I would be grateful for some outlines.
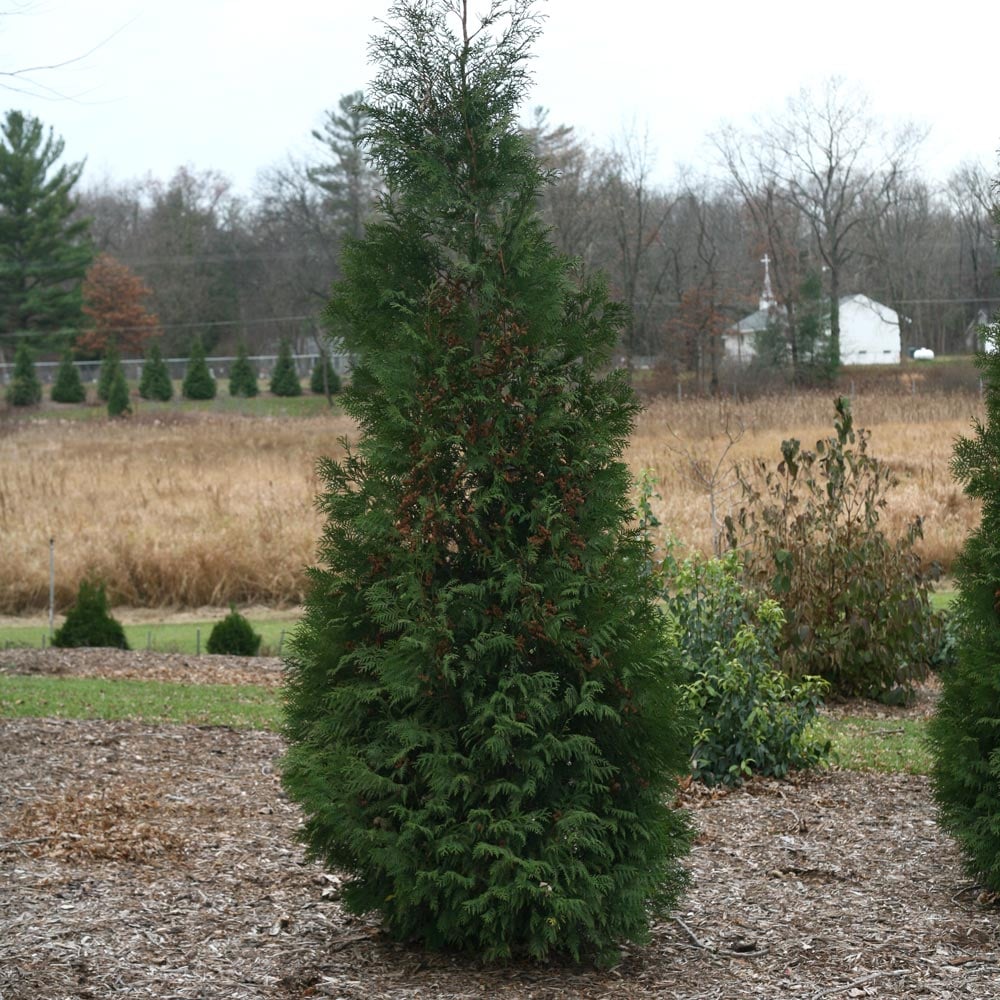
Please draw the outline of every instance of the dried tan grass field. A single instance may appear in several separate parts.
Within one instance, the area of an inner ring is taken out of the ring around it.
[[[317,457],[340,453],[339,437],[353,435],[351,422],[339,413],[312,418],[259,418],[181,412],[172,418],[74,422],[52,419],[0,423],[0,614],[26,614],[48,607],[49,538],[55,538],[57,608],[65,609],[88,573],[104,580],[114,604],[140,607],[181,608],[251,603],[285,606],[300,603],[322,524],[312,502],[319,486],[314,470]],[[719,469],[720,485],[729,480],[728,463],[760,456],[777,461],[781,439],[797,436],[807,448],[833,432],[831,393],[766,398],[739,405],[708,401],[653,401],[640,419],[626,458],[635,472],[648,467],[656,474],[662,499],[655,506],[666,529],[688,547],[711,549],[708,490],[691,479],[695,460],[710,471],[723,456],[727,443],[722,424],[747,428]],[[948,567],[979,513],[951,477],[949,466],[955,437],[966,432],[982,407],[975,393],[902,393],[855,396],[856,424],[872,431],[870,452],[889,463],[899,479],[884,519],[893,534],[917,514],[924,519],[923,557]],[[739,497],[718,489],[721,514]]]

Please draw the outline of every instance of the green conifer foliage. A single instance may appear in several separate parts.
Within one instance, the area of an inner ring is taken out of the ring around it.
[[[230,370],[229,385],[229,396],[251,398],[257,396],[259,391],[257,373],[250,361],[245,343],[240,342],[237,351],[237,356]]]
[[[167,365],[163,358],[158,344],[153,343],[143,365],[138,388],[142,399],[166,402],[173,397],[173,385]]]
[[[51,390],[51,397],[53,401],[63,403],[83,403],[86,398],[86,391],[70,351],[65,351],[63,355]]]
[[[118,365],[111,383],[107,405],[108,415],[113,418],[127,415],[131,413],[131,407],[129,387],[122,366]]]
[[[288,397],[298,396],[302,394],[302,389],[293,357],[290,343],[287,339],[283,339],[280,344],[278,356],[270,380],[269,387],[272,394],[277,396]]]
[[[207,652],[211,654],[243,656],[256,656],[262,641],[262,636],[254,631],[251,623],[231,605],[230,614],[213,626],[206,645]]]
[[[109,345],[102,359],[98,375],[97,390],[98,399],[104,403],[108,403],[113,385],[119,373],[122,369],[119,355],[115,347]]]
[[[312,370],[310,378],[310,389],[312,393],[329,396],[340,392],[341,388],[340,378],[333,366],[329,353],[325,350],[321,350]]]
[[[986,419],[975,424],[973,434],[956,442],[952,469],[967,495],[981,502],[981,525],[967,538],[954,568],[959,594],[952,608],[957,630],[957,662],[941,672],[943,691],[929,731],[933,752],[932,783],[943,826],[958,839],[969,873],[993,892],[1000,892],[1000,319],[988,329],[987,352],[976,357],[983,377]]]
[[[10,383],[7,388],[6,397],[10,405],[19,407],[36,405],[42,400],[42,387],[35,371],[33,358],[31,352],[26,343],[22,341],[18,346],[15,356],[13,375]]]
[[[53,634],[52,645],[65,648],[86,647],[111,647],[125,649],[129,648],[122,626],[110,613],[107,599],[103,585],[97,582],[84,580],[80,586],[75,604],[68,612],[64,624]]]
[[[391,935],[487,957],[567,955],[611,962],[621,941],[646,938],[650,913],[671,907],[686,880],[679,859],[690,843],[689,820],[671,805],[677,774],[686,771],[691,741],[653,574],[646,572],[651,548],[632,526],[631,481],[621,456],[639,407],[622,373],[605,374],[624,319],[602,282],[578,279],[549,241],[536,209],[544,177],[515,121],[537,19],[524,0],[496,6],[480,26],[456,20],[450,0],[405,0],[392,9],[396,27],[373,44],[381,67],[370,102],[370,148],[392,191],[363,241],[351,243],[327,318],[357,362],[343,400],[361,432],[344,460],[321,462],[325,530],[303,621],[293,636],[285,694],[285,786],[305,811],[303,838],[312,855],[349,874],[344,900],[354,912],[377,911]]]
[[[194,400],[204,400],[216,398],[216,382],[208,368],[204,346],[200,338],[196,338],[192,347],[184,379],[182,383],[182,394],[185,399]]]

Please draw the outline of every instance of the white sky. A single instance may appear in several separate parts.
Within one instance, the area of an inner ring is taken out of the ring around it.
[[[552,123],[575,125],[578,135],[606,148],[630,132],[648,135],[659,183],[669,183],[683,163],[697,174],[709,168],[713,153],[705,138],[726,120],[744,128],[754,115],[779,110],[788,96],[835,73],[860,86],[871,96],[871,110],[891,123],[911,119],[932,129],[922,157],[926,177],[941,180],[963,160],[979,160],[995,174],[1000,137],[991,46],[998,36],[1000,5],[993,0],[955,0],[940,6],[906,0],[776,0],[757,4],[724,0],[541,0],[547,22],[533,62],[535,85],[525,108],[546,105]],[[84,56],[65,68],[32,74],[63,96],[46,98],[0,89],[0,111],[15,108],[36,116],[65,140],[68,160],[88,159],[83,183],[170,176],[179,165],[219,170],[248,194],[258,171],[310,150],[310,132],[345,93],[364,88],[374,71],[367,58],[367,44],[390,0],[11,0],[0,3],[0,70],[7,71]]]

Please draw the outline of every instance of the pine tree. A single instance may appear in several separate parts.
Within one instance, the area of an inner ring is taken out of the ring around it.
[[[115,371],[111,382],[107,404],[108,415],[113,418],[127,415],[131,413],[131,405],[129,388],[122,366],[118,365]]]
[[[951,611],[957,624],[957,663],[941,673],[942,693],[929,732],[933,753],[932,784],[943,827],[957,838],[969,873],[993,892],[1000,892],[1000,347],[1000,317],[988,330],[986,352],[976,357],[983,379],[986,414],[985,422],[976,422],[972,436],[958,439],[953,456],[953,472],[967,495],[981,503],[980,526],[967,538],[953,570],[959,593]]]
[[[64,151],[64,142],[46,133],[40,120],[9,110],[0,131],[0,336],[16,337],[31,331],[36,345],[66,343],[62,331],[81,327],[81,283],[94,253],[88,238],[89,220],[78,218],[73,190],[81,174],[83,163],[56,166]]]
[[[158,344],[154,343],[150,348],[148,355],[144,361],[138,388],[140,397],[144,399],[165,402],[169,401],[173,395],[173,385],[167,365],[163,358]]]
[[[65,403],[83,403],[86,398],[86,391],[77,368],[73,360],[72,352],[67,350],[63,354],[51,391],[51,399],[56,402]]]
[[[269,389],[273,395],[284,397],[298,396],[302,394],[302,388],[293,357],[290,343],[287,339],[283,339],[280,344],[278,356],[270,378]]]
[[[122,367],[120,358],[115,347],[111,345],[104,353],[98,375],[97,386],[97,396],[100,401],[106,404],[109,400],[113,383]]]
[[[216,398],[216,382],[208,368],[204,346],[200,338],[196,338],[192,346],[187,368],[182,384],[182,394],[185,399],[194,400],[204,400]]]
[[[245,343],[241,341],[237,350],[237,356],[230,370],[229,387],[229,394],[233,397],[256,397],[259,391],[257,374],[249,359]]]
[[[16,352],[12,379],[7,389],[6,397],[10,405],[18,407],[36,405],[42,400],[42,387],[35,371],[33,358],[26,342],[20,341]]]
[[[328,351],[321,349],[310,376],[310,389],[312,393],[326,395],[327,397],[340,392],[341,388],[340,378],[334,368]]]
[[[621,372],[607,374],[624,315],[601,281],[579,278],[550,242],[536,211],[545,177],[514,119],[526,82],[525,60],[539,23],[527,0],[496,4],[475,28],[450,0],[402,0],[392,10],[397,25],[373,44],[382,67],[371,94],[369,143],[389,183],[381,217],[350,248],[326,318],[357,362],[343,402],[361,432],[345,459],[320,463],[326,526],[302,624],[294,634],[285,690],[285,787],[304,809],[303,839],[312,855],[348,874],[344,901],[355,912],[376,911],[393,936],[496,958],[561,954],[612,962],[620,941],[646,939],[650,914],[672,906],[686,879],[679,860],[690,842],[688,819],[670,806],[678,773],[686,771],[691,743],[653,576],[645,571],[651,551],[632,523],[631,480],[621,457],[639,407]]]

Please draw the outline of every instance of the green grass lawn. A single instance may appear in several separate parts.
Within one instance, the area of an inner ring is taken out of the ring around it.
[[[257,686],[193,685],[143,681],[0,674],[0,717],[46,717],[119,720],[132,719],[155,724],[223,725],[238,728],[277,730],[280,716],[280,693],[276,689]],[[928,774],[931,758],[925,739],[926,724],[920,720],[850,718],[823,718],[818,724],[820,734],[833,742],[832,765],[846,770]]]
[[[174,624],[124,624],[124,630],[131,649],[149,649],[160,652],[175,652],[193,655],[206,652],[206,644],[216,620],[208,620],[201,622]],[[276,619],[258,620],[250,619],[253,630],[262,636],[261,655],[279,655],[279,649],[298,619]],[[46,625],[31,626],[0,626],[0,650],[7,648],[41,647],[43,643],[48,644],[48,629]],[[56,628],[61,623],[57,619]]]
[[[278,693],[275,689],[248,685],[193,685],[131,680],[113,680],[67,677],[0,675],[0,717],[44,717],[117,720],[128,719],[157,724],[186,724],[228,726],[236,728],[276,730],[280,712]]]

